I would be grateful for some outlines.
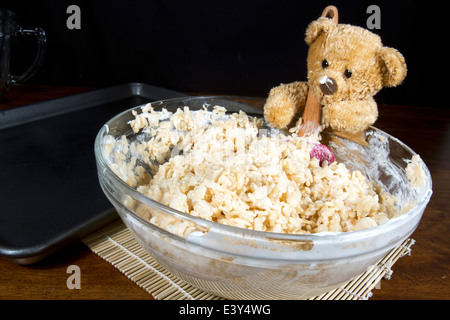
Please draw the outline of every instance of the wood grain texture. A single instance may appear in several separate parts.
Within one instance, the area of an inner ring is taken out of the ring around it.
[[[450,274],[450,221],[449,217],[450,199],[450,108],[429,106],[417,107],[386,105],[379,105],[379,118],[375,126],[398,138],[420,154],[427,165],[433,177],[433,195],[418,227],[411,237],[417,242],[412,246],[412,254],[399,259],[393,267],[392,279],[381,281],[380,289],[374,290],[371,300],[412,300],[416,299],[431,300],[446,300],[450,298],[449,280]],[[0,299],[39,299],[48,300],[93,299],[153,299],[150,295],[131,281],[111,265],[92,252],[80,241],[76,241],[40,263],[29,266],[20,266],[0,256]],[[5,109],[40,101],[86,91],[93,88],[80,88],[24,85],[12,89],[6,96],[0,98],[0,109]],[[79,265],[81,272],[81,289],[68,289],[65,282],[69,276],[66,272],[68,265]]]
[[[304,111],[302,117],[302,123],[299,130],[298,135],[300,137],[308,137],[313,135],[319,133],[319,129],[321,117],[321,110],[322,108],[320,104],[313,95],[311,90],[309,90]]]

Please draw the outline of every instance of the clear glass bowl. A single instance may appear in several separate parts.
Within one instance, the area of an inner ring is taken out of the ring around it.
[[[95,152],[100,185],[126,225],[137,240],[148,253],[165,268],[188,283],[205,291],[230,299],[303,299],[313,297],[337,288],[365,271],[411,235],[419,223],[432,192],[431,176],[426,165],[422,163],[426,181],[425,185],[419,189],[412,188],[406,176],[405,167],[415,152],[397,139],[375,128],[368,128],[369,147],[363,147],[335,136],[329,136],[329,145],[338,161],[344,162],[349,167],[362,170],[370,179],[375,180],[387,190],[407,201],[415,201],[415,205],[406,213],[379,226],[365,230],[343,233],[326,232],[306,235],[292,235],[255,231],[228,226],[194,217],[161,204],[147,197],[130,187],[112,171],[103,155],[104,136],[108,134],[118,138],[124,134],[131,138],[135,135],[127,123],[134,118],[132,110],[141,113],[141,105],[121,113],[109,121],[99,132],[95,142]],[[240,97],[187,97],[160,101],[152,103],[153,109],[166,108],[169,112],[187,106],[193,110],[216,105],[224,106],[230,113],[242,110],[252,116],[262,117],[264,100]],[[179,234],[168,226],[152,224],[135,212],[138,207],[144,207],[151,216],[163,216],[173,222],[184,223],[194,230],[187,235]]]

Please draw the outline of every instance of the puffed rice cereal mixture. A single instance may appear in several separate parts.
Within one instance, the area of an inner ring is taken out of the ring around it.
[[[130,186],[147,196],[165,205],[191,215],[223,224],[254,230],[293,234],[315,233],[324,231],[343,232],[359,230],[377,226],[400,214],[396,204],[396,198],[385,192],[375,183],[369,180],[359,171],[351,171],[342,163],[320,164],[316,158],[310,159],[311,139],[300,138],[293,129],[287,135],[275,130],[263,129],[264,120],[250,117],[244,112],[227,114],[225,108],[219,106],[192,111],[188,107],[180,108],[174,113],[165,110],[155,111],[150,103],[142,107],[142,113],[133,112],[135,119],[129,123],[137,138],[128,139],[125,135],[117,139],[108,134],[104,141],[104,156],[109,160],[111,169]],[[142,215],[154,223],[162,224],[160,216],[150,214],[147,209]]]

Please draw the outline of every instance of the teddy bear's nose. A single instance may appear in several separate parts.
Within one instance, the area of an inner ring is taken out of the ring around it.
[[[337,91],[338,87],[336,81],[332,78],[327,77],[329,76],[322,76],[319,80],[320,86],[319,86],[324,95],[331,95],[335,93]]]

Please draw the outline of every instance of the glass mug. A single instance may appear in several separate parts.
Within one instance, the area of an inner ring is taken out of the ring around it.
[[[39,28],[31,29],[26,29],[17,25],[15,21],[15,13],[9,10],[0,9],[0,96],[4,94],[12,85],[17,85],[23,83],[33,76],[43,63],[46,49],[46,36],[44,30]],[[11,47],[12,39],[19,35],[32,35],[36,37],[38,45],[37,48],[37,53],[31,66],[24,72],[20,75],[17,76],[10,73],[10,69]]]

